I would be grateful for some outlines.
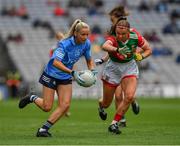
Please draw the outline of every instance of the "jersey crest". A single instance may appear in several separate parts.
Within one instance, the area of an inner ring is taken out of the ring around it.
[[[110,57],[113,61],[118,62],[122,62],[120,63],[127,62],[128,62],[132,60],[133,58],[134,60],[134,52],[135,52],[138,45],[138,37],[136,33],[131,31],[130,33],[130,37],[129,38],[125,43],[118,41],[117,42],[117,47],[122,48],[123,51],[124,49],[124,52],[127,52],[125,56],[123,58],[122,55],[116,52],[110,53],[109,54]]]

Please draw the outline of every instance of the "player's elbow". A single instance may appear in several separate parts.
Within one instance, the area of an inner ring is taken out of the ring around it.
[[[103,44],[102,45],[102,50],[107,51],[109,47],[109,43],[107,41]]]
[[[53,66],[57,66],[57,62],[56,59],[54,59],[53,64]]]
[[[152,53],[152,49],[150,49],[150,56]]]
[[[148,50],[148,56],[152,55],[152,49],[150,47]]]
[[[103,51],[107,51],[106,50],[105,48],[107,47],[103,44],[101,47]]]

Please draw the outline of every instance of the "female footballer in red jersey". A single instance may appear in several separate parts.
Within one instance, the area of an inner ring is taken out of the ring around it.
[[[137,85],[137,80],[139,73],[138,67],[136,63],[135,59],[139,61],[151,55],[152,51],[150,47],[148,42],[136,31],[134,29],[130,29],[130,25],[128,21],[124,18],[121,18],[117,21],[116,25],[112,27],[114,33],[116,34],[108,36],[106,41],[102,46],[103,49],[108,52],[109,58],[109,59],[103,71],[102,77],[103,85],[103,96],[102,103],[107,101],[111,102],[114,96],[116,90],[120,83],[121,83],[121,87],[124,93],[124,99],[118,106],[116,113],[112,122],[108,129],[110,133],[111,132],[116,134],[120,134],[121,132],[119,128],[118,122],[122,119],[122,117],[126,112],[128,109],[130,104],[134,101],[134,97]],[[142,49],[144,53],[136,53],[136,50],[138,47]]]
[[[115,25],[118,19],[123,17],[124,18],[130,14],[125,10],[125,9],[122,5],[118,6],[112,9],[109,13],[110,19],[112,23],[112,28]],[[100,99],[99,102],[99,109],[98,107],[99,112],[99,116],[100,116],[102,120],[106,120],[107,116],[107,114],[104,109],[105,108],[109,107],[111,103],[111,100],[108,100],[108,99],[102,102],[102,99]],[[123,92],[121,88],[121,83],[117,88],[115,92],[115,106],[117,110],[118,105],[121,104],[121,103],[123,99]],[[99,65],[105,62],[109,59],[109,57],[108,53],[100,59],[96,59],[95,61],[97,66],[98,65]],[[132,109],[135,114],[138,114],[140,109],[139,110],[139,106],[136,100],[134,100],[131,105],[132,105]],[[124,115],[120,122],[120,126],[125,127],[126,125],[126,120]],[[108,33],[113,34],[116,32],[112,32],[112,30]]]

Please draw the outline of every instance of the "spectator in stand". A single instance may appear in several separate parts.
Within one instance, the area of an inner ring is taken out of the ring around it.
[[[17,10],[15,6],[12,6],[8,11],[8,16],[15,17],[13,16],[17,16]]]
[[[17,16],[18,16],[23,19],[25,20],[29,19],[29,15],[26,7],[22,2],[21,6],[17,9]]]
[[[60,3],[59,2],[58,0],[54,1],[56,0],[47,0],[46,3],[48,6],[54,6]]]
[[[17,98],[18,94],[18,89],[20,85],[21,81],[21,79],[20,75],[18,71],[9,71],[7,74],[7,79],[6,83],[9,88],[10,92],[10,96],[13,98]]]
[[[89,5],[89,1],[87,0],[69,0],[68,6],[69,8],[74,7],[75,8],[82,7],[87,8]]]
[[[175,60],[177,64],[180,64],[180,53],[179,53],[176,58],[176,60]]]
[[[101,27],[97,24],[95,24],[92,28],[92,33],[95,34],[102,34],[102,32]]]
[[[157,3],[155,7],[155,10],[159,13],[164,13],[168,12],[168,5],[167,0],[161,0],[158,2]]]
[[[98,8],[100,8],[104,6],[104,2],[101,0],[94,0],[94,5]]]
[[[130,7],[129,6],[128,1],[126,0],[119,0],[119,5],[121,5],[125,7],[126,8]]]
[[[10,42],[10,41],[14,42],[19,43],[23,42],[23,37],[21,33],[19,31],[17,34],[13,34],[9,33],[6,40],[8,41],[6,42]]]
[[[168,0],[169,4],[170,3],[180,4],[180,0]]]
[[[164,34],[171,34],[180,33],[180,28],[178,26],[177,19],[173,18],[172,17],[170,23],[164,26],[163,30],[162,30]]]
[[[52,38],[50,39],[54,38],[55,34],[55,30],[54,29],[49,21],[43,21],[39,19],[38,19],[34,20],[34,22],[32,24],[33,27],[36,28],[41,27],[49,31],[49,38]]]
[[[156,57],[161,56],[169,56],[173,55],[173,52],[171,48],[164,44],[159,44],[162,46],[156,46],[153,48],[152,55]]]
[[[155,30],[152,30],[149,38],[149,41],[156,42],[161,42],[161,41]]]
[[[42,21],[38,18],[36,19],[32,22],[32,27],[35,28],[41,27],[42,23]]]
[[[5,6],[2,6],[1,13],[2,16],[6,16],[10,14],[8,14],[8,10],[7,6],[3,5]]]
[[[138,66],[141,71],[146,71],[150,69],[150,62],[146,61],[145,63],[145,61],[138,64],[140,65]]]
[[[144,38],[149,41],[151,36],[150,35],[148,31],[145,31],[143,34]]]
[[[54,16],[67,16],[68,14],[65,9],[62,8],[58,2],[55,6],[54,10],[53,11]]]
[[[148,2],[150,1],[145,0],[141,0],[140,4],[138,8],[139,11],[149,11],[150,9],[149,3]]]
[[[19,31],[16,35],[15,40],[16,43],[20,43],[23,42],[23,37],[21,33]]]
[[[103,8],[104,4],[103,1],[99,0],[92,0],[91,2],[90,0],[90,5],[87,11],[87,12],[89,16],[100,15],[105,14],[104,9],[103,10],[104,6]]]
[[[180,18],[180,9],[175,9],[171,11],[170,16],[171,18],[178,19]]]

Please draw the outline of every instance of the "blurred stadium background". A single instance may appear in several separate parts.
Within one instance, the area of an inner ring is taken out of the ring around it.
[[[180,0],[98,0],[0,0],[0,99],[6,99],[9,97],[19,97],[23,91],[23,94],[31,89],[36,90],[36,92],[40,92],[41,86],[38,82],[39,77],[44,66],[47,62],[49,58],[49,49],[57,42],[53,34],[58,31],[67,32],[70,25],[76,18],[80,18],[90,25],[92,32],[90,36],[92,43],[92,55],[94,59],[102,57],[104,53],[100,50],[100,46],[104,40],[104,36],[111,25],[109,18],[107,14],[112,8],[120,4],[125,6],[130,13],[128,19],[131,23],[131,27],[135,27],[150,43],[153,49],[153,55],[139,64],[140,70],[140,74],[139,85],[137,91],[137,96],[156,97],[180,97],[180,14]],[[100,76],[103,66],[98,66],[97,68],[99,72],[97,84],[89,88],[82,88],[75,83],[73,84],[74,88],[73,97],[87,97],[92,98],[101,96],[102,92]],[[82,69],[87,67],[83,65],[84,59],[82,58],[77,64],[77,69]]]

